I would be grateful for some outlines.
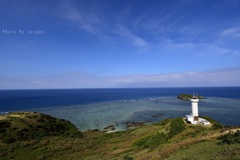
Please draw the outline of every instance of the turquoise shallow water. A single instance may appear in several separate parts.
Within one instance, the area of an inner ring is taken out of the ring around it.
[[[190,94],[197,93],[207,98],[200,101],[199,104],[199,114],[209,116],[215,119],[225,125],[240,126],[240,87],[190,87],[186,88],[142,88],[94,89],[67,89],[33,90],[0,90],[0,112],[25,111],[36,111],[45,113],[53,116],[70,120],[75,125],[80,129],[84,131],[90,129],[100,129],[100,130],[109,125],[115,125],[118,131],[125,129],[126,122],[156,122],[166,118],[170,118],[179,116],[183,117],[191,112],[191,103],[187,101],[181,101],[176,98],[177,94],[185,93]]]
[[[124,130],[127,122],[156,122],[168,118],[179,117],[183,117],[187,114],[191,113],[191,102],[187,101],[181,101],[175,97],[169,96],[164,97],[159,97],[138,99],[122,100],[95,103],[76,105],[58,106],[43,108],[32,109],[36,111],[52,115],[53,116],[70,120],[73,124],[81,130],[84,131],[91,129],[98,129],[103,130],[104,127],[111,125],[115,125],[116,130]],[[205,115],[209,116],[226,125],[239,125],[240,127],[240,122],[239,118],[240,114],[240,100],[231,98],[208,97],[207,99],[204,99],[199,102],[199,112],[200,116]]]

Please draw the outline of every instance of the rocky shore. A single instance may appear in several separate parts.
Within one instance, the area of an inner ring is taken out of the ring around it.
[[[126,128],[131,129],[129,128],[134,128],[140,126],[141,126],[146,122],[126,122],[125,125],[126,123]]]
[[[103,131],[104,132],[110,132],[115,131],[115,126],[114,125],[110,125],[106,127],[105,127]]]
[[[137,128],[135,127],[141,126],[147,122],[125,122],[126,129],[130,129]],[[103,128],[103,132],[107,132],[108,133],[116,131],[115,125],[108,125],[110,126],[105,126],[107,127]],[[158,115],[157,115],[155,116],[160,116]]]

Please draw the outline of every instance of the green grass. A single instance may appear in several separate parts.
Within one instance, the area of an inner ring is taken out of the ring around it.
[[[6,118],[0,121],[0,142],[6,143],[10,144],[16,141],[21,141],[33,139],[40,139],[47,136],[60,136],[71,137],[80,138],[82,137],[82,133],[78,131],[76,127],[68,121],[60,119],[54,118],[48,115],[40,114],[32,112],[25,112],[20,113],[12,113],[6,116]]]
[[[195,144],[179,150],[174,154],[172,154],[165,160],[189,160],[193,159],[204,160],[210,160],[208,159],[217,160],[223,160],[230,159],[228,160],[240,159],[240,145],[218,145],[217,141],[216,140],[212,140],[210,141],[202,141]]]
[[[207,160],[212,159],[218,155],[222,148],[217,146],[215,141],[205,141],[189,146],[188,146],[185,148],[180,149],[177,153],[169,155],[171,156],[166,159],[168,160],[190,160],[194,159],[201,160]]]
[[[134,142],[133,145],[134,146],[138,148],[148,148],[153,149],[166,142],[167,140],[167,135],[163,133],[158,133],[154,134],[150,136],[143,137]]]
[[[40,126],[40,129],[44,129],[43,125],[44,127],[51,126],[53,130],[49,130],[50,136],[44,136],[41,138],[32,138],[24,140],[17,140],[11,143],[4,143],[0,139],[0,159],[20,159],[18,160],[26,159],[30,160],[41,159],[52,159],[63,160],[67,159],[96,160],[125,160],[136,160],[175,159],[239,159],[240,147],[239,143],[230,144],[222,143],[216,138],[224,136],[223,135],[222,129],[201,126],[187,125],[184,122],[182,118],[168,119],[155,124],[141,126],[130,130],[112,133],[105,133],[98,131],[88,131],[82,133],[83,138],[74,137],[69,134],[72,125],[66,121],[58,119],[50,121],[51,117],[37,114],[28,115],[28,117],[24,118],[24,114],[20,114],[23,116],[20,122],[23,122],[22,127],[15,129],[11,128],[15,132],[27,128],[29,130],[23,132],[30,132],[31,129],[37,129],[36,126]],[[1,133],[5,133],[15,122],[19,123],[18,118],[10,118],[6,121],[2,119],[0,122],[2,129]],[[66,132],[59,131],[59,129],[55,127],[61,124],[67,124],[62,129],[66,129]],[[51,134],[54,130],[62,134]],[[70,130],[66,128],[70,127]]]

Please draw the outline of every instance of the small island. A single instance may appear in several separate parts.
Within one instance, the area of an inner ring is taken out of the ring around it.
[[[190,101],[190,99],[194,98],[194,97],[198,99],[206,99],[204,97],[200,95],[188,94],[180,94],[176,97],[181,100],[185,100]]]

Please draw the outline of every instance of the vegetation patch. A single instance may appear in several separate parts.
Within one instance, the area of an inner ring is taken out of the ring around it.
[[[151,135],[146,136],[141,138],[137,140],[133,143],[133,146],[140,148],[148,148],[153,149],[166,142],[167,142],[167,140],[180,133],[185,130],[186,126],[182,118],[175,118],[170,121],[170,130],[168,133],[162,132],[158,132]],[[169,123],[169,120],[165,121],[159,124],[166,125],[166,123]],[[164,131],[166,130],[161,130]]]
[[[189,100],[193,98],[194,98],[195,95],[195,98],[199,99],[203,99],[205,98],[199,95],[187,94],[180,94],[176,97],[179,99],[184,100]]]
[[[139,148],[148,148],[153,149],[166,142],[167,140],[167,135],[164,133],[158,133],[160,132],[157,133],[150,136],[148,136],[141,138],[133,143],[133,146],[135,146]]]
[[[125,155],[123,159],[124,160],[133,160],[133,158],[131,156]]]
[[[179,118],[176,118],[171,121],[169,135],[168,133],[168,138],[171,138],[176,135],[180,133],[184,130],[185,130],[186,126],[182,118],[178,117]]]
[[[80,138],[82,137],[82,133],[78,131],[76,127],[68,121],[51,117],[52,116],[37,113],[33,112],[21,112],[19,113],[12,113],[6,116],[8,117],[3,120],[0,120],[0,142],[6,143],[8,144],[12,143],[16,141],[23,141],[32,139],[40,139],[47,136],[62,136],[76,138]]]
[[[240,130],[235,131],[237,132],[229,132],[229,133],[222,136],[217,139],[221,140],[220,144],[240,144]]]
[[[50,116],[37,113],[21,113],[18,117],[16,113],[13,117],[11,114],[0,120],[1,127],[0,134],[0,160],[17,159],[21,160],[50,159],[56,159],[60,160],[71,159],[79,159],[83,160],[98,159],[135,160],[175,159],[173,160],[182,159],[240,159],[239,133],[238,128],[219,128],[212,126],[207,127],[196,125],[189,125],[185,124],[182,118],[167,119],[155,124],[144,125],[137,128],[119,132],[109,133],[105,133],[98,130],[91,130],[81,133],[70,123],[64,120],[54,118]],[[8,132],[9,136],[2,136]],[[227,132],[227,130],[237,132]],[[43,134],[41,137],[39,133]]]
[[[147,137],[143,137],[133,143],[133,147],[134,146],[141,148],[147,148],[148,146],[148,142],[151,137],[152,136],[145,136]]]

